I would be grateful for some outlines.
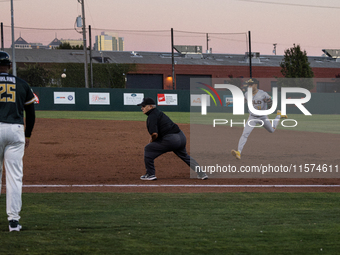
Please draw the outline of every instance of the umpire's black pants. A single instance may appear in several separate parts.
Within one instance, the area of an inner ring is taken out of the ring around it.
[[[157,140],[146,145],[144,151],[144,159],[145,163],[146,171],[149,175],[155,175],[154,159],[163,154],[172,151],[194,170],[198,163],[192,158],[187,154],[186,147],[186,138],[183,132],[181,130],[179,133],[173,134],[169,134]]]

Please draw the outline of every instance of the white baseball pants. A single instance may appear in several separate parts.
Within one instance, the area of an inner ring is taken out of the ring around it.
[[[272,133],[275,131],[281,117],[280,115],[277,115],[275,119],[274,120],[270,120],[269,121],[268,116],[257,116],[249,115],[249,117],[246,123],[241,137],[239,141],[238,147],[238,151],[241,153],[242,150],[247,141],[248,137],[253,130],[256,125],[259,124],[259,125],[264,127],[268,132]]]
[[[4,123],[0,122],[0,194],[1,192],[1,182],[2,178],[3,166],[4,165],[6,172],[6,207],[8,218],[8,220],[19,220],[20,218],[19,214],[21,210],[22,204],[22,189],[23,167],[23,160],[25,145],[24,126],[19,124],[12,124]]]

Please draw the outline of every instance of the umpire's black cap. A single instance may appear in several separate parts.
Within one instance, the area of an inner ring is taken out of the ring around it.
[[[139,106],[145,107],[147,105],[154,105],[156,104],[154,100],[152,98],[146,97],[148,98],[143,98],[143,101],[139,104],[136,105]]]
[[[3,66],[9,66],[11,64],[10,57],[8,53],[3,51],[0,51],[0,65]]]

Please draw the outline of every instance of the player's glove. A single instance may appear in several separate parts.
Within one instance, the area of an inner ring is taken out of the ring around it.
[[[269,110],[272,106],[272,99],[270,98],[266,99],[263,101],[267,103],[267,107]]]

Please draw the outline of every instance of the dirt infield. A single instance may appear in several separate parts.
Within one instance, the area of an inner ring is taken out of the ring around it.
[[[190,170],[183,162],[172,153],[168,153],[155,160],[157,180],[152,182],[139,181],[139,176],[145,173],[143,158],[143,150],[149,139],[144,122],[100,120],[41,119],[37,119],[30,146],[25,152],[24,163],[24,185],[66,185],[61,187],[24,187],[23,192],[236,192],[282,192],[302,191],[307,192],[315,191],[320,192],[340,192],[340,187],[277,187],[273,185],[340,185],[340,178],[300,179],[211,179],[204,181],[190,178]],[[267,140],[268,145],[260,150],[252,150],[252,144],[255,144],[269,134],[263,129],[255,129],[249,139],[244,151],[242,161],[255,163],[264,158],[296,161],[298,159],[308,164],[312,159],[321,164],[324,159],[333,164],[338,163],[340,135],[298,132],[280,130],[271,135]],[[226,160],[236,164],[236,159],[229,153],[231,149],[235,148],[242,131],[239,127],[228,131],[228,142],[225,146]],[[187,123],[179,126],[186,135],[188,140],[187,147],[190,151],[190,127]],[[214,185],[269,185],[260,187],[249,187],[211,186]],[[97,186],[68,186],[67,185],[93,185]],[[291,146],[291,141],[295,141],[295,147]],[[113,186],[98,186],[102,184]],[[200,185],[209,185],[204,188]],[[278,150],[272,150],[274,146]]]

